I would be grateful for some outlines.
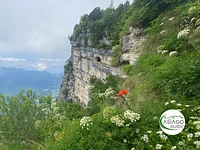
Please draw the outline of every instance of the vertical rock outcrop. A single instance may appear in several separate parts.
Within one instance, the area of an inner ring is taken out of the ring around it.
[[[71,59],[73,66],[73,72],[70,74],[66,74],[63,76],[59,97],[60,100],[65,99],[71,99],[74,101],[79,101],[82,105],[87,105],[89,100],[89,90],[90,84],[89,82],[91,77],[95,77],[104,80],[109,74],[121,76],[122,78],[127,77],[123,74],[122,67],[113,67],[111,66],[111,62],[112,50],[106,50],[82,46],[82,42],[78,41],[71,41],[72,48],[71,49]],[[125,62],[130,62],[132,65],[135,61],[139,54],[139,47],[144,40],[143,36],[141,36],[142,30],[143,29],[131,29],[131,33],[127,36],[122,39],[121,43],[122,47],[122,51],[123,53],[120,60],[122,63]]]

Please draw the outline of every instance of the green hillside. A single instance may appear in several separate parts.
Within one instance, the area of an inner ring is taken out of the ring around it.
[[[196,150],[200,149],[200,63],[200,2],[196,0],[135,0],[131,5],[128,1],[124,4],[120,4],[117,8],[113,8],[112,4],[105,11],[97,7],[91,13],[82,16],[79,24],[75,26],[73,35],[69,39],[74,42],[79,38],[85,38],[86,42],[90,36],[92,43],[92,47],[110,49],[114,48],[113,63],[120,54],[120,38],[128,34],[129,26],[141,27],[145,29],[145,35],[147,40],[142,44],[142,54],[139,58],[134,66],[130,65],[126,65],[123,70],[128,76],[125,80],[115,76],[108,76],[105,82],[95,78],[90,79],[91,87],[90,89],[91,97],[87,108],[83,108],[77,103],[67,101],[57,102],[50,97],[42,97],[35,95],[31,90],[24,94],[23,90],[17,97],[12,97],[0,95],[0,149],[11,150],[9,149],[68,150],[153,150],[157,149],[170,150]],[[168,135],[161,131],[159,124],[159,119],[163,112],[170,109],[177,109],[184,115],[186,124],[184,130],[177,135]],[[105,37],[105,38],[113,42],[109,44],[98,42]]]

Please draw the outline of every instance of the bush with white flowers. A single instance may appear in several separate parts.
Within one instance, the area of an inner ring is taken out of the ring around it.
[[[87,128],[85,129],[89,130],[89,128],[92,124],[93,126],[93,122],[91,117],[85,117],[87,116],[83,117],[80,121],[80,125],[82,129]]]

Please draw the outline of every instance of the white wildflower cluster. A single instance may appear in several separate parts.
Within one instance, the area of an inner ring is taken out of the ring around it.
[[[191,116],[190,119],[196,120],[200,119],[199,117],[195,117]]]
[[[182,141],[179,141],[178,144],[182,146],[183,145],[184,145],[186,144]]]
[[[161,135],[162,134],[164,133],[161,131],[157,131],[156,133]]]
[[[175,56],[177,56],[178,52],[176,51],[171,51],[169,54],[170,57]]]
[[[193,123],[196,127],[197,130],[200,130],[200,120],[196,121],[193,122]]]
[[[181,31],[180,31],[177,36],[178,39],[182,38],[180,37],[185,37],[186,36],[190,33],[190,29],[185,29]]]
[[[147,140],[149,140],[148,135],[144,134],[146,135],[144,135],[140,138],[146,143],[150,142]]]
[[[84,116],[86,117],[83,117],[80,121],[80,125],[82,129],[85,128],[88,130],[89,130],[89,126],[92,125],[93,125],[92,118],[88,117]]]
[[[117,116],[114,116],[111,118],[111,122],[115,124],[119,127],[125,126],[124,125],[125,121],[120,117],[118,116],[120,115],[115,115]]]
[[[128,110],[124,112],[124,117],[132,122],[135,122],[140,119],[140,114],[134,112],[130,110]]]
[[[161,149],[162,147],[162,145],[160,144],[156,144],[156,149]]]
[[[166,102],[165,104],[166,106],[169,105],[169,102]]]
[[[161,134],[159,135],[161,139],[166,140],[169,138],[165,135],[163,134]]]
[[[156,48],[157,52],[158,53],[162,53],[163,49],[164,51],[165,45],[161,45]]]
[[[106,97],[107,98],[113,95],[115,92],[112,88],[109,87],[104,93],[100,93],[99,92],[98,97]]]
[[[195,134],[194,132],[194,137],[200,137],[200,132],[196,132]]]
[[[178,147],[174,146],[170,148],[172,149],[170,150],[174,150]]]
[[[162,131],[155,132],[160,135],[159,136],[159,137],[164,140],[167,140],[168,138],[165,134],[164,135]]]
[[[200,141],[195,141],[194,143],[196,146],[196,148],[200,148]]]
[[[127,143],[127,139],[124,139],[124,143]]]
[[[178,106],[182,106],[182,104],[178,103],[179,104],[175,104]]]
[[[146,132],[149,133],[149,134],[153,132],[149,130],[149,131]]]
[[[193,133],[189,133],[188,135],[187,133],[187,139],[190,141],[193,137]]]
[[[163,50],[165,47],[165,45],[162,45],[158,46],[156,50],[158,51],[159,50]]]
[[[176,100],[171,100],[170,103],[172,104],[176,103]]]
[[[105,92],[104,94],[106,98],[107,98],[113,95],[115,92],[110,86]]]
[[[190,8],[189,7],[188,14],[192,14],[197,8],[197,6],[194,6]]]

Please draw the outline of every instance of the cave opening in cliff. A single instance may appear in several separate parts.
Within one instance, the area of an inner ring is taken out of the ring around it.
[[[101,62],[101,58],[97,56],[95,58],[96,63],[97,62]]]

